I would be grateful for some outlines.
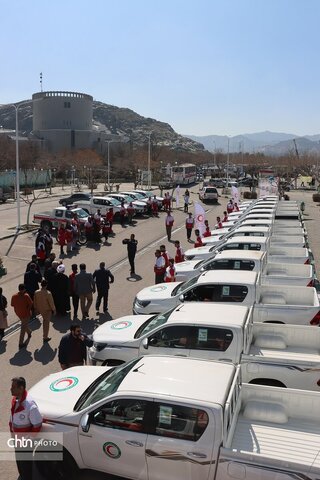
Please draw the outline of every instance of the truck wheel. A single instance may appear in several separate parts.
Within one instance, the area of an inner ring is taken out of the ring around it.
[[[77,242],[80,246],[83,246],[87,244],[87,238],[85,233],[84,232],[80,232],[79,235]]]
[[[284,384],[280,381],[273,379],[262,378],[258,378],[249,382],[249,384],[253,384],[271,386],[285,388],[287,388],[285,384]]]
[[[47,461],[45,458],[46,452],[38,451],[40,452],[35,452],[35,458],[34,462],[39,473],[47,480],[62,480],[66,479],[71,480],[76,480],[78,475],[79,469],[75,461],[72,456],[67,450],[63,449],[63,459],[59,461],[51,460],[49,457]],[[40,458],[37,462],[37,454],[42,456]]]
[[[52,223],[50,221],[45,220],[41,221],[40,226],[43,229],[48,229],[50,233],[52,229]]]
[[[66,207],[67,205],[67,204],[66,200],[62,200],[61,203],[62,206]]]

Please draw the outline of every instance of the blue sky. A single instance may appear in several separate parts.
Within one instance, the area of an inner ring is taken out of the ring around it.
[[[179,133],[201,135],[213,134],[230,135],[268,130],[293,133],[298,135],[320,133],[320,64],[319,57],[320,23],[320,1],[316,0],[153,0],[54,0],[0,0],[1,22],[0,36],[1,52],[0,103],[8,103],[30,98],[33,93],[40,90],[39,73],[43,71],[43,89],[80,91],[93,95],[94,99],[118,106],[131,108],[141,115],[167,122]]]

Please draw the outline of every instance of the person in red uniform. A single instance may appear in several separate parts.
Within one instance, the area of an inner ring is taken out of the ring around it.
[[[114,219],[114,214],[112,206],[106,213],[106,220],[109,222],[110,226],[110,234],[113,234],[113,230],[112,230]]]
[[[174,222],[174,218],[172,215],[170,210],[168,210],[167,213],[167,217],[165,218],[165,222],[166,230],[168,241],[171,241],[171,235]]]
[[[238,211],[240,211],[239,207],[237,203],[234,203],[234,211],[240,212]]]
[[[196,240],[194,244],[194,247],[197,248],[203,246],[203,243],[201,239],[200,232],[198,229],[195,230]]]
[[[11,395],[12,393],[11,411],[9,423],[10,432],[15,436],[21,433],[31,432],[35,433],[40,431],[42,427],[42,417],[36,403],[28,393],[26,389],[26,380],[22,377],[16,377],[11,380]],[[21,447],[16,447],[15,450],[17,468],[19,472],[21,480],[32,480],[33,476],[33,463],[31,458],[27,459],[20,458],[20,451],[22,456],[25,456],[27,452]],[[33,452],[29,452],[31,457],[32,453]]]
[[[179,242],[178,240],[174,243],[176,248],[175,263],[179,263],[183,262],[185,258],[184,257],[184,253],[180,245],[180,240]]]
[[[155,195],[152,200],[152,214],[154,217],[158,217],[159,216],[158,213],[158,203]]]
[[[224,216],[222,220],[222,222],[228,222],[228,216],[227,211],[225,211],[223,212]]]
[[[176,282],[176,269],[174,263],[174,259],[172,258],[170,258],[168,267],[166,268],[165,277],[165,282],[167,283],[172,282]]]
[[[164,276],[166,271],[165,262],[164,258],[163,258],[159,249],[158,248],[155,252],[155,256],[156,258],[154,267],[155,279],[155,284],[162,283],[164,282]]]
[[[67,253],[71,252],[72,251],[73,237],[74,233],[73,228],[70,222],[67,222],[65,232],[65,241],[67,245]]]
[[[60,246],[60,254],[63,255],[64,255],[64,250],[63,248],[66,243],[66,232],[65,225],[62,223],[61,223],[58,230],[58,242]]]
[[[209,237],[211,236],[211,232],[209,226],[207,226],[205,232],[204,231],[203,236],[204,238]]]
[[[91,216],[89,216],[88,219],[85,224],[85,232],[87,241],[91,241],[93,237],[93,230],[94,232],[93,224],[93,220]]]
[[[233,212],[234,208],[233,202],[232,199],[230,199],[227,205],[227,210],[228,214]]]
[[[128,220],[129,225],[132,225],[134,213],[135,212],[134,207],[132,203],[133,202],[130,202],[127,208],[127,212]]]
[[[102,224],[102,234],[105,238],[105,243],[109,242],[108,241],[109,235],[110,235],[112,231],[111,229],[110,222],[105,218]]]
[[[189,212],[185,222],[187,237],[188,242],[190,242],[191,234],[192,234],[192,230],[194,226],[194,219],[191,212]]]
[[[223,228],[223,227],[220,216],[218,216],[217,219],[217,227],[215,227],[219,229]]]
[[[165,245],[161,245],[160,248],[160,250],[161,254],[165,261],[165,267],[167,268],[169,265],[169,259],[170,257],[167,251],[166,252],[166,248]]]
[[[119,213],[120,215],[120,223],[123,228],[125,224],[126,209],[124,203],[125,202],[121,202],[121,205]]]

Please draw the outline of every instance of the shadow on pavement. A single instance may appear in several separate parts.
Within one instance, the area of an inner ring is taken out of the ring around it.
[[[142,280],[142,277],[140,275],[136,274],[133,274],[128,277],[126,277],[127,280],[131,282],[136,282]]]
[[[0,355],[6,352],[7,345],[7,341],[6,340],[2,340],[0,344]]]
[[[26,349],[29,347],[26,347],[22,349],[17,351],[16,353],[9,361],[11,365],[21,366],[29,364],[33,361],[32,353]],[[18,349],[18,344],[17,347]]]
[[[41,347],[40,349],[36,349],[34,352],[34,360],[41,363],[45,365],[49,363],[56,357],[57,353],[57,349],[56,347],[53,351],[49,343],[44,343]]]

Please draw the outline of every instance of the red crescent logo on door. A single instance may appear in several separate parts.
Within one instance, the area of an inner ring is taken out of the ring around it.
[[[204,217],[203,214],[199,214],[198,216],[197,214],[197,219],[199,223],[202,223],[204,221]]]

